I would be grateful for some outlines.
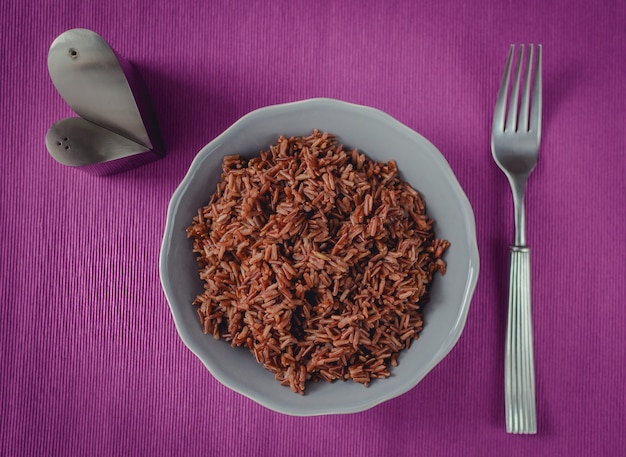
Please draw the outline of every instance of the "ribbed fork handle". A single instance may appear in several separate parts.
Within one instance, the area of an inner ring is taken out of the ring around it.
[[[531,307],[530,278],[530,253],[528,248],[524,246],[512,246],[511,251],[511,262],[508,317],[505,356],[505,391],[506,421],[507,433],[524,433],[531,434],[536,433],[535,383]]]

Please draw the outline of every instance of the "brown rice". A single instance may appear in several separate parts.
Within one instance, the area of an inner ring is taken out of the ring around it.
[[[333,135],[315,130],[309,137],[282,137],[270,149],[249,160],[233,155],[224,158],[222,178],[208,205],[199,209],[187,231],[198,257],[199,272],[206,290],[194,300],[205,332],[249,349],[259,363],[272,372],[281,384],[290,386],[292,391],[303,394],[306,381],[352,380],[367,385],[372,379],[388,377],[401,351],[417,339],[423,325],[422,307],[428,300],[428,289],[435,271],[445,275],[446,265],[441,256],[451,243],[437,238],[420,194],[400,178],[395,162],[374,162],[356,150],[346,151]]]

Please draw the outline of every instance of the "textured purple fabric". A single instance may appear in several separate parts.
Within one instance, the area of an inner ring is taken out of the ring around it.
[[[626,209],[626,3],[619,1],[548,0],[516,1],[320,1],[282,0],[273,2],[162,0],[7,1],[1,6],[0,150],[0,455],[130,456],[137,455],[278,456],[428,456],[626,455]],[[273,412],[221,386],[178,338],[158,277],[158,257],[168,201],[197,151],[241,116],[258,107],[314,97],[329,97],[380,108],[431,140],[447,158],[472,203],[476,217],[482,270],[464,333],[451,354],[409,393],[360,414],[296,419]],[[98,178],[57,164],[47,153],[43,139],[49,126],[72,113],[53,87],[46,68],[47,50],[56,36],[72,27],[90,28],[103,36],[119,54],[136,64],[151,94],[168,152],[164,159],[112,177]],[[504,425],[503,368],[508,272],[508,245],[512,238],[512,202],[507,180],[492,161],[489,144],[493,105],[509,44],[538,42],[544,45],[544,124],[539,164],[530,179],[527,196],[528,235],[531,248],[539,433],[535,436],[507,436]]]

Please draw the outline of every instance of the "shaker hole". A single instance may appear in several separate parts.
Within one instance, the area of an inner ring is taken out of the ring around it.
[[[61,141],[57,141],[56,145],[57,143],[57,146],[61,146],[62,145]]]
[[[73,59],[76,59],[78,56],[78,51],[74,48],[70,48],[68,52],[70,57]]]
[[[68,137],[64,137],[63,140],[64,141],[68,141]]]
[[[70,146],[67,145],[63,148],[66,150],[70,149]]]

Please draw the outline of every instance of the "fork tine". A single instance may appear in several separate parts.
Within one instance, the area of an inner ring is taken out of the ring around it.
[[[530,117],[530,130],[537,132],[538,141],[541,137],[542,98],[542,46],[537,44],[535,63],[535,71],[533,89]]]
[[[511,92],[506,124],[505,131],[510,132],[515,132],[517,125],[518,102],[519,98],[519,86],[522,64],[522,60],[524,53],[524,45],[520,45],[520,49],[518,54],[514,80]]]
[[[505,123],[505,114],[509,80],[510,76],[511,64],[514,51],[515,45],[511,45],[506,62],[504,73],[501,82],[496,102],[493,120],[493,131],[503,131]]]
[[[518,126],[518,131],[524,132],[528,132],[529,120],[530,90],[531,72],[533,65],[534,48],[532,43],[528,48],[528,53],[527,57],[524,84],[520,106]]]

